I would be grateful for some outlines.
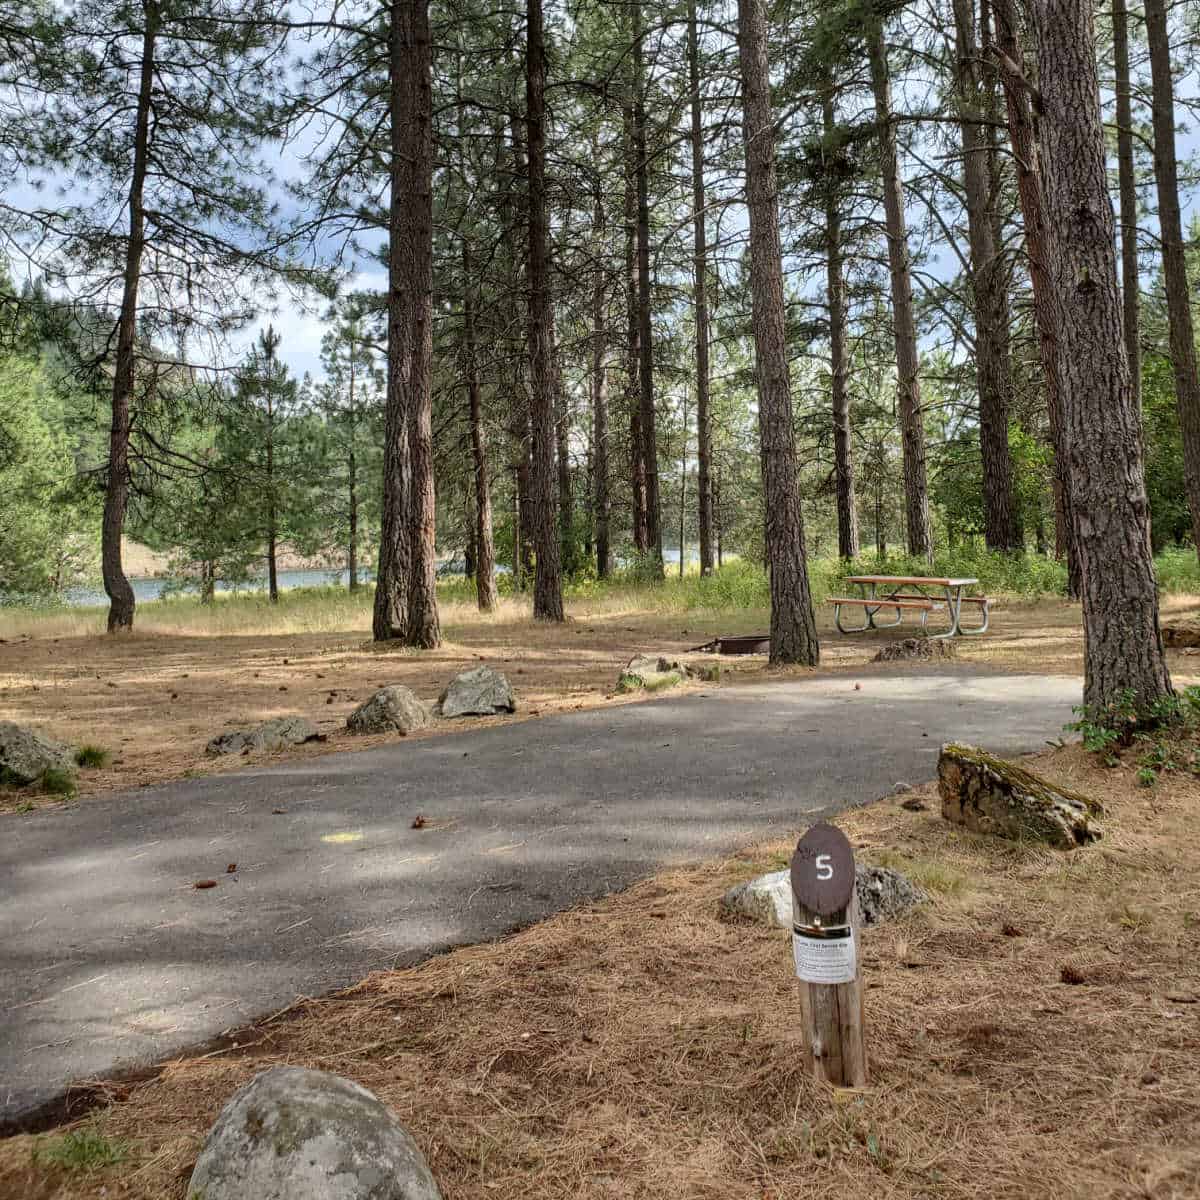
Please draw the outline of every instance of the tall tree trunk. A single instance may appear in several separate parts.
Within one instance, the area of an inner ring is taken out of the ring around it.
[[[685,394],[682,411],[682,442],[680,454],[680,483],[678,513],[678,538],[679,554],[678,573],[680,580],[684,578],[686,557],[685,550],[688,441],[688,408]]]
[[[1146,0],[1145,13],[1152,79],[1154,157],[1170,347],[1183,449],[1184,476],[1195,548],[1200,555],[1200,387],[1180,207],[1175,141],[1175,116],[1169,38],[1165,0]]]
[[[550,343],[553,355],[552,371],[555,406],[555,459],[557,468],[558,518],[560,541],[560,564],[562,571],[569,575],[574,572],[576,565],[574,499],[570,466],[569,447],[570,417],[558,350],[558,344],[552,294],[550,308]]]
[[[267,521],[267,543],[268,595],[270,604],[277,604],[279,597],[277,560],[278,522],[277,497],[278,493],[274,460],[275,416],[274,400],[269,383],[266,395],[267,409],[266,441]],[[274,347],[269,347],[267,359],[267,381],[275,380]]]
[[[626,349],[626,401],[630,418],[630,476],[632,499],[631,525],[635,551],[639,557],[647,554],[649,543],[646,474],[641,402],[641,335],[638,300],[640,275],[637,252],[637,175],[633,107],[630,103],[623,111],[625,259],[627,332]]]
[[[610,513],[608,433],[607,335],[605,313],[605,276],[603,265],[606,229],[606,216],[602,191],[598,184],[594,199],[593,236],[597,261],[594,270],[592,293],[592,357],[591,390],[593,425],[592,475],[593,479],[593,527],[598,578],[606,578],[610,572]]]
[[[688,0],[687,21],[687,45],[690,99],[693,209],[693,297],[696,351],[698,494],[697,499],[700,572],[703,577],[713,571],[712,490],[710,474],[711,442],[709,345],[709,313],[707,290],[706,194],[696,0]]]
[[[387,371],[383,471],[383,508],[373,623],[374,640],[408,639],[414,540],[412,437],[409,432],[421,403],[420,392],[429,390],[431,359],[431,79],[431,50],[428,21],[428,0],[394,0],[390,8],[389,52],[390,182],[387,329]]]
[[[548,231],[545,188],[545,47],[541,0],[527,0],[527,45],[526,74],[528,178],[528,281],[529,285],[528,350],[532,394],[530,408],[532,444],[533,526],[536,556],[534,594],[534,618],[559,622],[564,619],[554,485],[555,389],[551,299],[548,274]]]
[[[355,404],[357,339],[351,334],[349,349],[349,379],[348,418],[350,438],[347,457],[348,479],[348,590],[351,594],[358,590],[358,507],[356,447],[358,419]]]
[[[889,70],[881,22],[876,17],[867,31],[868,47],[883,178],[883,195],[889,256],[893,315],[893,328],[904,463],[907,541],[909,554],[931,562],[933,554],[927,479],[925,435],[919,383],[919,366],[903,190],[899,167],[895,128],[892,120]]]
[[[992,8],[996,18],[998,55],[1001,59],[1008,125],[1017,175],[1018,193],[1022,212],[1035,322],[1037,329],[1054,463],[1053,486],[1055,509],[1056,555],[1068,562],[1068,595],[1077,599],[1081,592],[1081,575],[1072,514],[1068,435],[1062,404],[1059,349],[1059,310],[1050,273],[1051,250],[1046,222],[1040,152],[1035,132],[1029,94],[1019,75],[1023,62],[1016,12],[1012,0],[993,0]]]
[[[750,272],[763,483],[766,516],[765,535],[771,594],[770,657],[771,664],[799,663],[816,666],[820,656],[808,579],[786,341],[785,308],[767,42],[767,24],[763,0],[738,0],[738,29],[750,242]]]
[[[831,390],[839,556],[847,560],[856,558],[861,550],[855,489],[849,394],[847,383],[846,328],[847,316],[844,290],[840,198],[831,178],[825,191],[825,228],[828,306],[829,310]],[[836,130],[832,82],[823,100],[823,131],[827,145],[831,143]]]
[[[1002,263],[994,236],[992,184],[989,160],[990,141],[986,132],[987,106],[979,42],[976,0],[953,0],[957,57],[956,78],[961,135],[975,331],[975,349],[986,544],[992,550],[1010,550],[1015,546],[1013,486],[1008,434],[1011,380],[1003,343],[1007,319]]]
[[[129,227],[112,394],[108,468],[102,522],[101,552],[103,581],[110,604],[106,627],[110,633],[132,630],[136,597],[122,567],[122,540],[129,488],[129,445],[134,384],[138,299],[141,265],[145,244],[144,186],[149,155],[151,103],[154,84],[158,12],[156,4],[146,3],[143,7],[144,21],[139,86],[134,135],[134,158],[128,199]]]
[[[637,231],[640,421],[646,493],[647,549],[655,572],[660,578],[663,574],[662,527],[654,388],[647,146],[642,8],[643,0],[633,0],[630,6],[633,29],[632,55],[634,72],[633,129],[637,199]]]
[[[1160,635],[1156,586],[1148,539],[1138,414],[1133,404],[1125,353],[1117,281],[1114,216],[1109,195],[1094,48],[1092,0],[1033,0],[1038,26],[1038,73],[1043,107],[1042,132],[1048,169],[1045,181],[1047,228],[1053,231],[1051,276],[1059,307],[1060,382],[1070,460],[1073,518],[1082,574],[1085,647],[1084,703],[1096,709],[1113,705],[1128,688],[1143,707],[1172,692]]]
[[[472,452],[474,501],[475,582],[478,609],[483,612],[493,612],[497,602],[492,508],[488,473],[486,435],[483,424],[474,314],[474,273],[469,239],[464,236],[462,248],[464,295],[463,352],[468,401],[468,419]]]
[[[348,591],[353,594],[359,590],[358,553],[358,509],[359,505],[357,489],[357,467],[355,451],[352,444],[348,458]]]
[[[1121,246],[1123,328],[1134,404],[1140,411],[1141,399],[1140,298],[1138,254],[1137,197],[1132,128],[1132,93],[1129,54],[1127,0],[1112,0],[1112,28],[1114,55]]]

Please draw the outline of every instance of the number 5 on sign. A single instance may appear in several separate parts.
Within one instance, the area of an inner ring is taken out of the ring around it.
[[[862,982],[858,966],[858,914],[853,853],[847,838],[832,825],[824,823],[812,827],[800,840],[793,856],[790,871],[793,895],[793,951],[803,1019],[806,1063],[816,1078],[841,1086],[862,1086],[868,1079],[862,1015]]]

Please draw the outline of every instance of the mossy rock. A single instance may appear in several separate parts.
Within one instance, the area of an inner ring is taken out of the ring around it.
[[[689,668],[681,662],[654,655],[637,655],[626,665],[618,679],[616,691],[624,693],[641,690],[654,692],[676,686],[689,676]]]
[[[942,746],[937,766],[943,818],[978,832],[1020,841],[1036,841],[1067,850],[1089,843],[1102,836],[1094,819],[1103,813],[1098,801],[1057,786],[1027,770],[974,746],[951,743]]]

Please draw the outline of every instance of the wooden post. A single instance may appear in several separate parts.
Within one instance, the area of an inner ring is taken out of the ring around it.
[[[846,1088],[866,1085],[868,1077],[863,1017],[863,984],[859,967],[860,923],[852,849],[842,832],[824,823],[810,829],[799,842],[791,864],[793,900],[793,947],[803,1027],[805,1064],[816,1079]]]

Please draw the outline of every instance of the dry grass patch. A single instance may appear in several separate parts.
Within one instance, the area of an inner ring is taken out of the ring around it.
[[[1106,836],[1099,845],[1065,854],[973,836],[942,823],[931,787],[918,790],[930,809],[912,814],[890,799],[842,819],[863,860],[905,863],[934,891],[934,902],[904,921],[864,934],[871,1087],[840,1093],[815,1084],[802,1074],[789,950],[784,935],[719,920],[716,901],[728,884],[785,858],[791,842],[755,848],[738,858],[665,874],[605,901],[567,912],[502,942],[460,950],[410,970],[374,975],[353,989],[239,1034],[210,1055],[169,1063],[154,1082],[112,1086],[113,1104],[79,1124],[125,1146],[124,1162],[75,1173],[36,1158],[37,1137],[0,1142],[0,1195],[36,1200],[179,1200],[204,1135],[231,1092],[269,1064],[298,1063],[348,1075],[380,1094],[419,1140],[448,1200],[696,1197],[705,1200],[895,1197],[1127,1200],[1180,1200],[1200,1194],[1200,1004],[1188,1002],[1200,991],[1200,785],[1174,774],[1151,790],[1136,788],[1132,767],[1103,770],[1074,746],[1042,755],[1035,769],[1106,804]]]

